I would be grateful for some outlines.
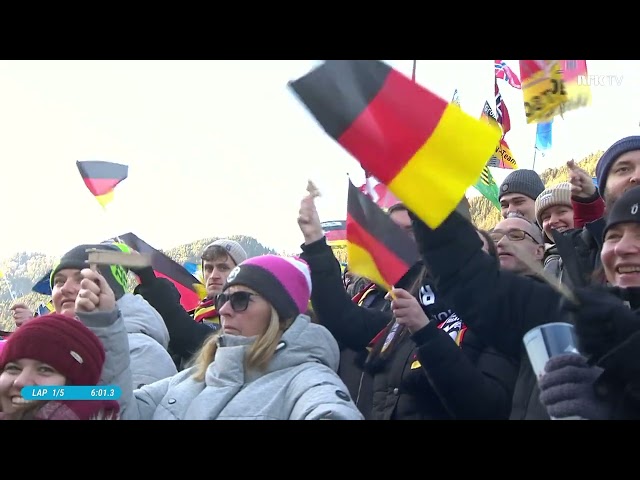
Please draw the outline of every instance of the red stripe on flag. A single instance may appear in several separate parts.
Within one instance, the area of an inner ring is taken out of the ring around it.
[[[389,74],[382,88],[368,106],[339,138],[339,143],[357,159],[365,171],[378,172],[376,176],[383,184],[389,184],[430,137],[437,126],[448,103],[425,89],[414,87],[406,77],[393,69]],[[406,128],[409,124],[414,128]]]
[[[325,234],[327,241],[336,241],[345,240],[347,239],[346,230],[330,230],[332,231],[327,231]]]
[[[156,277],[160,278],[164,278],[172,282],[175,286],[179,292],[181,296],[180,302],[184,309],[188,311],[195,309],[198,304],[200,300],[198,296],[194,291],[187,288],[181,284],[177,282],[171,278],[159,272],[154,270]]]
[[[115,179],[93,178],[83,178],[84,182],[86,186],[89,190],[94,196],[100,196],[110,192],[123,180],[121,179]]]
[[[407,264],[392,252],[382,243],[374,237],[361,225],[348,214],[347,221],[348,242],[357,245],[363,249],[369,254],[382,278],[390,285],[393,285],[404,276],[411,266]]]

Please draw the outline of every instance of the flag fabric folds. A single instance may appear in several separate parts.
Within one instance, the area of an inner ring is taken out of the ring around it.
[[[55,309],[51,300],[47,302],[42,302],[37,308],[34,316],[41,316],[46,315],[52,312],[54,312]]]
[[[518,89],[518,90],[522,89],[522,84],[517,76],[511,68],[507,64],[504,60],[495,60],[493,65],[495,70],[496,78],[503,80],[513,87]]]
[[[203,281],[202,263],[189,262],[185,262],[183,265],[189,272],[201,282]]]
[[[573,110],[591,105],[592,99],[591,92],[591,88],[587,82],[580,82],[579,77],[588,77],[587,60],[561,60],[560,65],[565,88],[567,95],[567,99],[560,107],[560,114]]]
[[[365,171],[365,183],[360,188],[361,191],[372,198],[377,205],[385,211],[394,205],[400,203],[400,200],[389,190],[387,186],[382,183],[369,173]]]
[[[346,221],[340,220],[335,221],[326,221],[321,223],[322,228],[328,244],[331,246],[345,246],[347,241],[346,228]]]
[[[562,71],[558,60],[520,60],[520,71],[524,103],[524,107],[527,124],[546,122],[561,112],[560,106],[567,101],[567,94],[564,84]]]
[[[508,84],[517,89],[521,89],[522,87],[521,82],[519,78],[503,60],[495,60],[494,62],[495,78],[505,80]]]
[[[49,296],[52,294],[51,285],[51,276],[52,270],[48,270],[45,274],[41,279],[37,281],[35,285],[32,287],[32,291],[40,294]]]
[[[501,210],[499,199],[499,188],[492,175],[488,165],[486,165],[482,172],[480,177],[474,185],[474,188],[492,203],[497,209]]]
[[[503,100],[496,80],[494,86],[495,98],[496,106],[497,122],[501,125],[503,133],[503,138],[511,129],[511,125],[510,116],[506,105]]]
[[[351,272],[366,278],[388,290],[418,261],[419,257],[416,245],[409,235],[393,222],[387,214],[371,199],[349,181],[347,216],[347,251],[348,265]]]
[[[113,200],[114,190],[118,184],[128,177],[128,166],[106,161],[77,161],[76,164],[86,186],[103,208]]]
[[[497,143],[497,144],[492,155],[489,160],[487,165],[496,168],[513,169],[517,169],[518,167],[514,157],[503,135],[502,136]],[[499,122],[491,107],[486,100],[480,118],[491,125],[495,125],[502,131],[503,126]]]
[[[202,283],[195,277],[183,266],[179,264],[160,251],[154,248],[131,232],[129,232],[111,240],[125,244],[140,253],[150,254],[152,258],[152,267],[157,277],[162,278],[166,278],[172,282],[178,290],[181,296],[181,304],[187,311],[192,310],[196,307],[200,300]]]
[[[392,193],[428,225],[435,229],[456,208],[468,187],[478,179],[487,161],[495,151],[501,134],[500,130],[467,114],[458,106],[444,100],[380,61],[370,60],[330,60],[290,84],[291,88],[328,134],[359,161],[363,169],[388,186]]]
[[[552,132],[553,118],[551,121],[537,124],[536,135],[535,148],[540,151],[544,151],[549,150],[552,146]]]

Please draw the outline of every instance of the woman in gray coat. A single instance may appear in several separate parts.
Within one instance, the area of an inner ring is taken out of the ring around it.
[[[101,383],[118,385],[123,390],[120,402],[123,419],[271,419],[278,420],[329,419],[362,420],[362,416],[347,393],[347,389],[336,373],[339,360],[339,351],[336,341],[324,327],[311,323],[304,313],[310,300],[311,284],[308,266],[300,259],[266,255],[245,260],[232,271],[216,304],[221,317],[222,333],[213,337],[203,345],[194,366],[173,376],[132,391],[125,330],[107,282],[96,272],[86,269],[81,272],[84,277],[76,304],[76,314],[104,342],[107,358]]]

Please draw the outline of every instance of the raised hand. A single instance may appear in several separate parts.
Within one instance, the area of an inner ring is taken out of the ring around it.
[[[80,284],[80,289],[76,299],[75,305],[76,311],[83,312],[105,311],[109,312],[115,309],[116,301],[114,293],[108,283],[101,274],[96,271],[86,268],[81,271],[83,278]]]
[[[304,237],[304,244],[310,244],[321,239],[324,235],[322,227],[314,201],[315,197],[314,193],[310,193],[302,199],[297,221],[300,229]]]
[[[26,304],[22,303],[15,303],[10,309],[12,313],[13,318],[17,328],[18,328],[28,321],[35,317]]]
[[[595,193],[596,189],[591,176],[583,169],[575,164],[574,160],[567,161],[567,166],[569,169],[569,183],[571,183],[571,190],[572,196],[583,198],[589,198]]]

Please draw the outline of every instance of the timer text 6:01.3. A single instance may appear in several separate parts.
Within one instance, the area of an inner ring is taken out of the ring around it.
[[[113,385],[105,385],[103,386],[32,386],[24,387],[21,391],[23,397],[27,400],[40,400],[44,401],[51,400],[118,400],[122,393],[120,387]]]

